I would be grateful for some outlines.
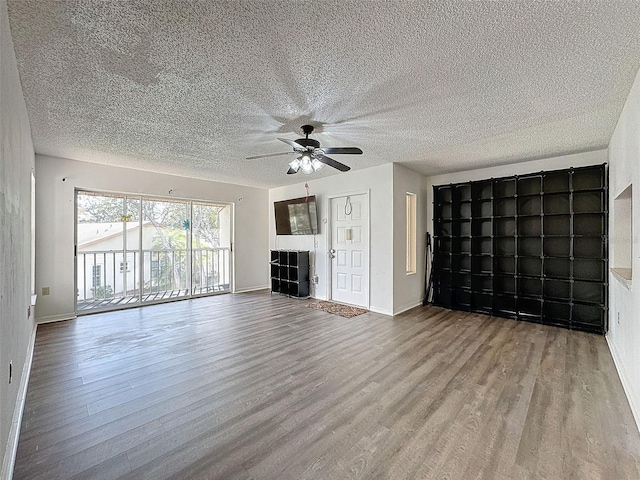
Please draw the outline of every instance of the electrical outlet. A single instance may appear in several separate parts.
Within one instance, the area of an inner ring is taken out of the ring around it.
[[[43,296],[48,295],[50,295],[50,287],[42,287],[42,294]]]
[[[12,363],[10,360],[9,365],[9,384],[13,383],[12,382]]]
[[[315,274],[312,278],[312,283],[317,285],[319,281],[319,277],[316,275]]]

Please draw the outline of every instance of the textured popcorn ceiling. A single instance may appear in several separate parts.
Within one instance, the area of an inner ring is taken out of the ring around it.
[[[290,156],[245,161],[246,156],[289,150],[277,137],[299,138],[301,124],[313,123],[322,146],[359,146],[365,151],[361,156],[335,156],[355,170],[395,161],[426,175],[482,167],[606,147],[640,64],[640,1],[510,2],[340,0],[336,1],[243,1],[8,0],[10,23],[37,153],[107,164],[262,187],[283,186],[308,179],[301,175],[285,175]],[[341,174],[327,167],[314,176]]]

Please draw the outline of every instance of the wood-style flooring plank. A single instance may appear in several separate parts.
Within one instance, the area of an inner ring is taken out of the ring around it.
[[[262,292],[209,297],[124,311],[82,316],[75,320],[39,326],[14,475],[14,479],[334,479],[640,479],[640,438],[604,337],[434,307],[419,307],[395,317],[369,313],[348,319],[304,307],[308,302]]]

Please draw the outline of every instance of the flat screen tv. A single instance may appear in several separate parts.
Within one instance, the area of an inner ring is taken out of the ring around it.
[[[318,233],[318,223],[315,196],[311,196],[275,202],[274,203],[276,230],[276,235],[310,235]]]

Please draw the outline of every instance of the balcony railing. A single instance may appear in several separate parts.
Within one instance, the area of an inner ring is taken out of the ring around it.
[[[226,291],[230,291],[230,248],[200,248],[189,251],[177,249],[131,251],[111,250],[78,252],[77,259],[77,300],[78,310],[113,308],[133,303],[140,303]]]

